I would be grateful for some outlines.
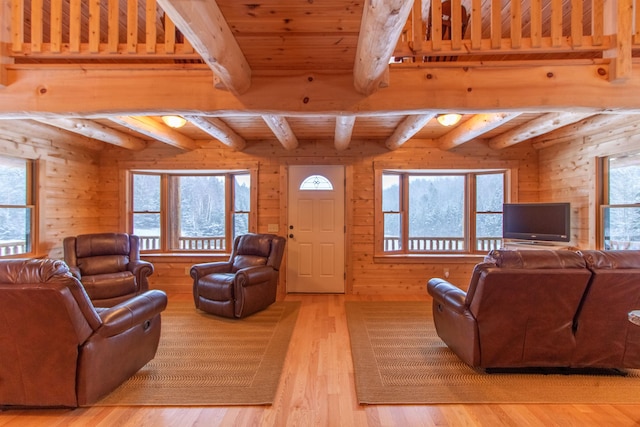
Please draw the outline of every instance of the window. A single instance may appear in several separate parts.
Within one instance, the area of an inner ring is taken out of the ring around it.
[[[381,255],[396,254],[463,253],[485,253],[489,250],[499,248],[502,242],[502,205],[505,200],[505,171],[482,171],[456,172],[417,170],[406,171],[398,170],[383,170],[380,175],[379,207],[376,211],[381,213],[381,225],[377,231],[377,253]]]
[[[249,233],[252,201],[251,182],[251,172],[246,171],[184,173],[171,171],[155,172],[136,171],[131,174],[132,187],[131,216],[132,232],[141,237],[141,250],[146,251],[177,252],[184,251],[228,252],[235,236]]]
[[[30,160],[0,156],[0,256],[17,255],[31,253],[34,246],[35,205],[34,186],[33,180],[34,176],[34,163]]]
[[[603,185],[601,209],[601,245],[605,250],[626,249],[640,249],[640,154],[603,157],[601,166],[603,170]]]

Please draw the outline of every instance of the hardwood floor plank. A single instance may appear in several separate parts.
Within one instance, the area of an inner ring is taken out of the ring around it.
[[[344,301],[407,300],[430,300],[426,295],[396,296],[321,295],[287,295],[285,300],[302,302],[296,327],[294,331],[274,404],[269,406],[207,407],[96,407],[71,410],[64,409],[8,410],[0,412],[0,427],[11,426],[29,427],[52,426],[185,426],[329,426],[333,427],[444,426],[631,426],[640,424],[640,395],[638,405],[512,405],[508,404],[482,405],[359,405],[356,398],[354,375],[344,305]],[[191,294],[171,294],[169,299],[191,299]]]

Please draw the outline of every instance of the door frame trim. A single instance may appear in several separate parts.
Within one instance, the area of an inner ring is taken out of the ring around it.
[[[302,166],[306,165],[331,166],[343,166],[345,179],[344,188],[344,214],[345,225],[344,242],[345,246],[344,251],[344,270],[345,274],[344,295],[353,294],[352,251],[351,224],[353,224],[353,166],[351,165],[329,160],[321,162],[305,161],[286,161],[280,165],[279,170],[280,182],[279,186],[280,194],[280,204],[279,202],[280,214],[279,229],[283,231],[284,237],[288,239],[288,222],[289,208],[288,204],[289,194],[288,190],[289,178],[289,166]],[[286,274],[279,274],[278,294],[278,298],[283,299],[287,294],[286,278],[287,264],[286,250],[280,270]]]

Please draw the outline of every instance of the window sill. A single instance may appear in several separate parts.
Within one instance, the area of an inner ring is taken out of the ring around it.
[[[470,263],[478,263],[483,261],[486,254],[414,254],[410,255],[406,254],[400,254],[396,255],[378,255],[374,256],[374,263],[385,264],[383,263],[405,264],[417,263],[424,264],[455,263],[467,264]]]

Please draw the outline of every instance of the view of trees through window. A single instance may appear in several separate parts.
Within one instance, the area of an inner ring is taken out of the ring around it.
[[[640,249],[640,154],[631,156],[613,157],[608,159],[608,173],[607,206],[603,209],[604,243],[605,249]]]
[[[31,247],[31,221],[33,207],[28,199],[31,193],[28,188],[30,162],[24,159],[0,157],[0,255],[21,254],[29,252]]]
[[[497,246],[502,237],[502,205],[504,201],[504,173],[477,173],[455,174],[402,173],[390,171],[382,174],[382,206],[384,237],[384,251],[424,252],[429,251],[466,251],[466,237],[470,234],[466,224],[475,224],[476,250],[484,250],[486,245]],[[467,190],[468,179],[475,179],[476,185],[474,192],[476,209],[473,223],[468,220],[472,214],[470,201],[472,196]],[[407,238],[403,238],[403,221],[407,221],[406,228]],[[403,202],[403,194],[407,195],[408,201]],[[406,184],[407,192],[402,190]]]
[[[166,239],[170,250],[225,250],[228,246],[227,238],[248,232],[250,204],[250,175],[229,173],[198,175],[154,174],[135,173],[133,177],[133,233],[143,237],[143,249],[160,249],[162,240]],[[167,229],[163,231],[162,220],[163,197],[166,197],[166,217]],[[166,178],[166,190],[162,189],[162,176]],[[226,232],[230,226],[231,233]]]

